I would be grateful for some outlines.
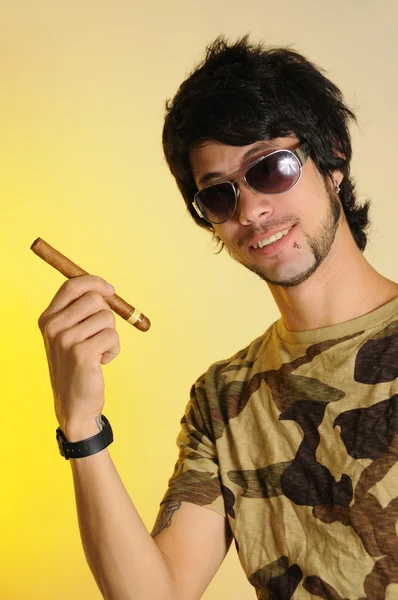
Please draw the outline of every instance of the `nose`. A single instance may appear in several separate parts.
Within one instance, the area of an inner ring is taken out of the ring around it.
[[[235,181],[235,188],[237,192],[238,198],[237,215],[238,219],[242,225],[247,225],[254,223],[260,219],[268,218],[273,213],[273,208],[268,196],[256,190],[250,186],[244,178]]]

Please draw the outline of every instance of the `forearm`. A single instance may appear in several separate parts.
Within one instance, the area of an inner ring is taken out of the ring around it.
[[[79,524],[82,541],[87,560],[105,600],[176,600],[176,593],[174,579],[166,561],[146,528],[127,493],[107,450],[89,457],[71,460]]]
[[[101,278],[86,274],[78,277],[73,277],[63,284],[39,319],[39,325],[45,345],[54,397],[56,417],[66,442],[73,444],[98,434],[98,427],[102,427],[101,417],[104,404],[104,385],[102,366],[112,361],[120,352],[119,338],[115,326],[115,318],[107,301],[115,292],[114,287]],[[176,600],[174,580],[168,564],[143,524],[122,483],[106,449],[85,458],[71,459],[79,523],[82,540],[87,559],[105,600]]]

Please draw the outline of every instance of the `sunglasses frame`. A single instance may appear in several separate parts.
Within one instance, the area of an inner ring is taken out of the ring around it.
[[[240,191],[238,186],[236,186],[236,182],[243,180],[248,187],[253,191],[266,194],[275,195],[283,193],[290,190],[298,184],[302,175],[302,168],[310,153],[310,147],[308,143],[304,141],[301,145],[294,150],[286,149],[281,148],[261,156],[247,166],[242,177],[240,177],[232,181],[224,180],[220,180],[207,186],[196,192],[192,204],[199,217],[212,224],[221,224],[226,222],[233,217],[237,208],[240,195]],[[299,165],[299,176],[296,182],[287,189],[280,192],[262,192],[253,187],[246,179],[247,172],[257,164],[267,158],[279,152],[287,152],[294,155],[298,159]],[[235,202],[232,214],[228,218],[223,221],[211,221],[204,216],[197,202],[197,199],[200,193],[210,188],[220,184],[230,184],[233,189],[235,198]],[[237,173],[243,171],[240,169],[226,177],[230,177]]]

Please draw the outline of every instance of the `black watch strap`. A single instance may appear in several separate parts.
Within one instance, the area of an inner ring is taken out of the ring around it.
[[[103,429],[97,434],[84,440],[77,442],[68,442],[60,427],[57,428],[56,433],[56,437],[60,453],[66,460],[85,457],[92,455],[101,451],[110,445],[113,441],[113,432],[110,424],[104,415],[101,415],[101,419],[103,424]]]

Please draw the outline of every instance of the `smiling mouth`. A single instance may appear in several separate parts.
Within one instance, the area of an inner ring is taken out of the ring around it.
[[[260,240],[251,246],[249,247],[256,249],[258,249],[271,244],[279,240],[288,234],[292,227],[290,227],[282,231],[278,232],[267,238]]]

